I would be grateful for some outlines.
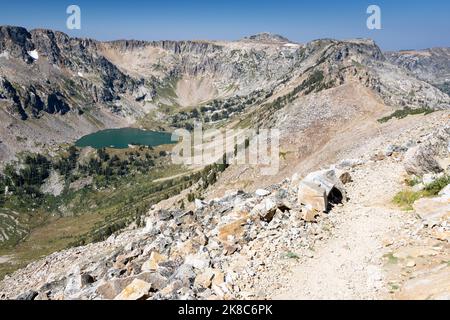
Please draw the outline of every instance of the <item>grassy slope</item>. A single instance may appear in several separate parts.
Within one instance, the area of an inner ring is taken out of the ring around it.
[[[24,240],[16,245],[11,245],[14,239],[0,247],[0,256],[6,256],[13,255],[13,260],[6,263],[0,264],[0,279],[6,274],[19,268],[41,257],[70,246],[103,239],[111,232],[124,226],[135,219],[138,215],[146,212],[151,205],[174,194],[178,193],[178,188],[183,185],[187,186],[191,182],[180,178],[158,182],[153,182],[154,180],[186,172],[186,169],[179,166],[166,166],[168,167],[154,169],[147,174],[143,174],[123,178],[112,187],[104,190],[94,190],[90,188],[85,188],[76,192],[67,193],[56,200],[54,206],[59,208],[63,206],[67,209],[60,211],[70,212],[71,216],[55,215],[50,215],[46,212],[37,211],[32,214],[25,213],[29,220],[23,223],[32,231]]]

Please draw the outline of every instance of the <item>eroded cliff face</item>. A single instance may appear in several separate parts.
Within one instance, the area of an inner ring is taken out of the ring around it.
[[[1,27],[3,38],[0,45],[2,52],[2,75],[15,90],[3,88],[9,91],[16,108],[24,120],[30,115],[37,117],[41,111],[52,114],[56,112],[65,113],[72,109],[79,111],[86,105],[99,102],[108,105],[120,99],[120,95],[132,94],[139,85],[139,81],[128,77],[103,56],[97,54],[97,42],[90,40],[76,39],[70,38],[63,33],[40,29],[29,32],[23,28],[15,27]],[[84,79],[84,73],[91,75],[92,79]]]
[[[0,29],[0,49],[3,56],[11,56],[15,58],[19,58],[24,60],[31,63],[32,59],[27,52],[34,50],[34,46],[31,40],[31,36],[29,32],[24,28],[18,27],[2,26]]]

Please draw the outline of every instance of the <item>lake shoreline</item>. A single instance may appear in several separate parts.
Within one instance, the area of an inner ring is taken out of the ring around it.
[[[172,144],[178,142],[172,140],[172,133],[168,132],[156,131],[128,127],[126,128],[119,128],[102,130],[86,135],[76,141],[74,145],[81,148],[90,147],[97,149],[105,148],[124,149],[130,148],[130,146],[139,146],[156,147],[161,145]]]

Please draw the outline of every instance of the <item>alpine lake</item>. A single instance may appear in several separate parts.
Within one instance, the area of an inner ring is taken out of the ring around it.
[[[123,149],[129,148],[131,146],[145,146],[154,147],[167,144],[173,144],[177,142],[176,140],[172,140],[172,134],[168,132],[149,131],[136,128],[121,128],[117,129],[109,129],[103,130],[84,136],[75,142],[76,147],[92,147],[96,149],[106,148]]]

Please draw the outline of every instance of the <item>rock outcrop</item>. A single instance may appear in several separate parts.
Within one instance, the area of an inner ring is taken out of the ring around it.
[[[21,59],[30,64],[33,60],[31,56],[27,53],[35,49],[34,45],[31,38],[31,34],[24,28],[20,27],[6,26],[0,26],[0,52],[3,56],[17,58]]]
[[[421,144],[409,150],[408,151],[405,156],[405,170],[410,174],[421,176],[428,173],[440,173],[450,165],[450,126],[443,127],[435,132],[429,134]]]

